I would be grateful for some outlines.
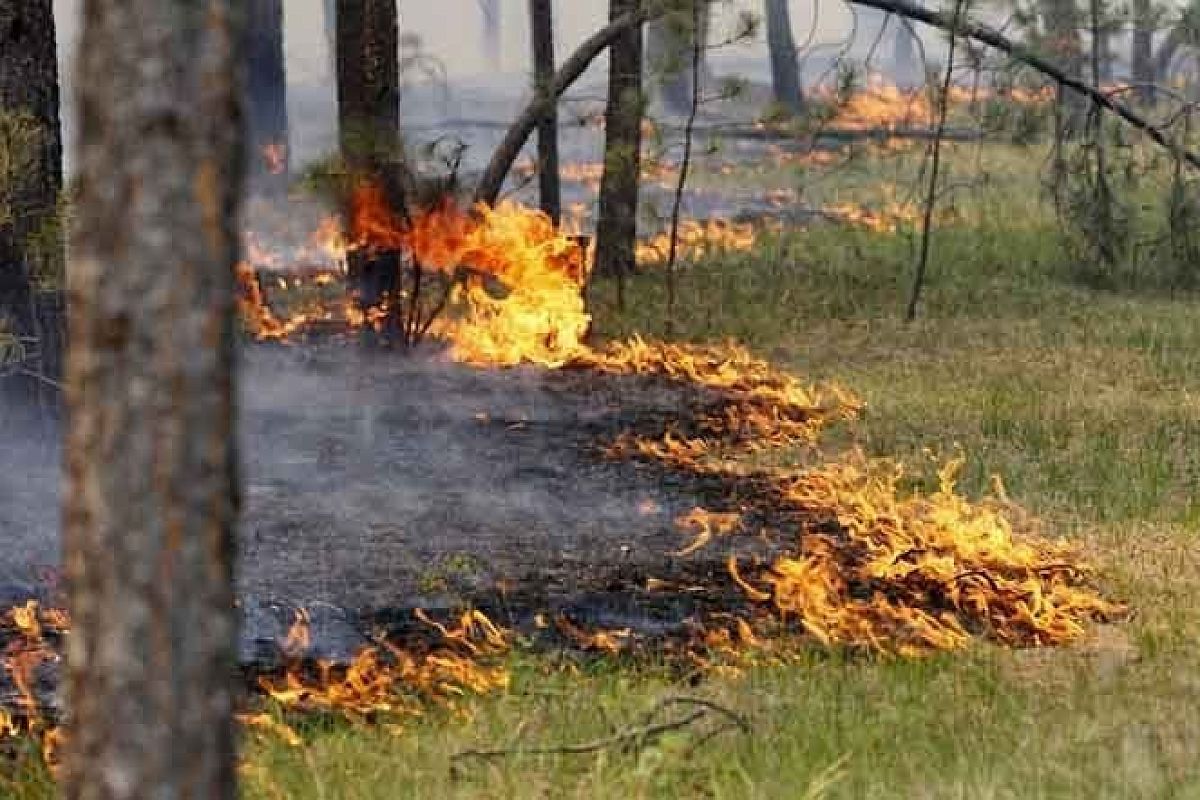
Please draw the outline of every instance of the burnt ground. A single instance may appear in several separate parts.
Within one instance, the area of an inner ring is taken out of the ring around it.
[[[634,627],[650,635],[680,630],[697,608],[728,602],[724,547],[715,546],[683,559],[671,554],[689,541],[673,519],[698,505],[715,506],[730,488],[649,465],[606,459],[599,446],[623,429],[653,430],[692,411],[698,390],[650,378],[598,374],[589,370],[479,369],[451,363],[435,352],[409,356],[328,342],[299,346],[248,346],[243,354],[240,427],[244,499],[239,535],[239,596],[244,615],[242,659],[256,663],[275,654],[299,606],[312,614],[314,655],[342,658],[362,645],[361,623],[375,621],[399,629],[412,622],[412,608],[448,612],[468,606],[482,608],[502,624],[528,629],[537,612],[562,612],[581,623],[604,627]],[[54,435],[39,432],[11,410],[0,422],[5,447],[0,459],[0,602],[11,604],[30,596],[51,600],[58,549],[58,450]],[[712,586],[711,592],[647,592],[648,577]]]
[[[618,432],[688,415],[696,390],[653,379],[531,368],[480,370],[425,356],[409,357],[327,345],[319,349],[263,348],[249,352],[243,382],[243,423],[246,499],[241,538],[240,593],[252,603],[262,598],[324,609],[336,620],[343,608],[368,617],[402,619],[414,607],[444,611],[466,605],[484,608],[505,624],[526,627],[535,611],[560,611],[600,627],[633,625],[651,632],[679,626],[696,606],[720,598],[643,592],[647,577],[701,582],[709,574],[725,574],[722,548],[681,559],[671,554],[688,541],[673,520],[723,489],[646,465],[605,459],[599,445]]]

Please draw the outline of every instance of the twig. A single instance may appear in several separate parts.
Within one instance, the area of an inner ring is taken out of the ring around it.
[[[931,244],[931,230],[934,210],[936,205],[941,153],[942,136],[945,130],[949,104],[949,95],[953,73],[954,59],[958,25],[962,12],[963,0],[955,0],[954,13],[951,26],[945,73],[938,105],[938,118],[934,137],[931,143],[932,150],[930,176],[923,214],[920,252],[911,293],[906,313],[906,320],[912,322],[916,317],[917,309],[926,274]]]
[[[700,97],[700,70],[703,46],[701,35],[701,0],[692,0],[693,15],[691,79],[692,90],[690,107],[684,133],[684,149],[673,200],[670,235],[670,243],[666,268],[666,305],[665,334],[669,337],[673,335],[676,297],[676,272],[678,253],[679,230],[682,200],[691,163],[695,124],[699,109]]]
[[[722,732],[737,729],[749,734],[752,730],[748,721],[739,714],[712,701],[691,697],[667,697],[654,705],[643,717],[643,724],[620,731],[612,735],[582,743],[542,747],[519,747],[488,749],[467,749],[454,754],[450,757],[452,763],[472,758],[477,758],[486,760],[526,755],[581,755],[618,747],[644,748],[653,740],[669,732],[686,728],[712,713],[727,719],[725,723],[706,733],[693,745],[692,751]],[[657,723],[652,720],[665,709],[678,705],[698,707],[681,717]]]

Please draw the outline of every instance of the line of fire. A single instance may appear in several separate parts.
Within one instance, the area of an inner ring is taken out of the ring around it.
[[[192,690],[153,673],[217,664],[211,697],[243,740],[304,753],[328,726],[408,735],[422,725],[460,726],[483,703],[529,691],[528,674],[566,679],[608,669],[685,687],[635,725],[582,744],[465,749],[450,757],[450,774],[510,758],[641,753],[680,730],[692,754],[711,740],[752,736],[753,721],[726,704],[747,676],[827,659],[827,668],[977,659],[977,653],[1068,652],[1129,623],[1134,604],[1084,545],[1034,511],[949,431],[919,457],[894,428],[877,434],[894,401],[867,372],[884,363],[877,325],[906,341],[947,310],[938,244],[1028,213],[974,201],[1027,169],[1027,192],[1045,190],[1082,261],[1109,265],[1142,246],[1193,254],[1172,229],[1116,253],[1115,237],[1135,224],[1113,198],[1133,172],[1172,182],[1169,218],[1185,213],[1195,57],[1186,26],[1155,34],[1157,56],[1135,25],[1129,65],[1116,12],[1046,0],[1025,29],[979,3],[849,2],[854,22],[833,38],[816,3],[646,0],[437,3],[480,20],[480,36],[453,45],[480,73],[464,73],[425,3],[328,1],[306,12],[277,0],[84,3],[76,96],[60,113],[77,141],[64,179],[54,26],[68,3],[0,1],[0,72],[24,26],[50,27],[21,57],[49,72],[0,75],[0,425],[0,533],[11,541],[0,576],[0,759],[78,797],[229,796],[236,779],[217,766],[173,783],[156,759],[138,760],[96,731],[147,698],[173,736],[200,717],[172,693]],[[798,346],[743,302],[765,295],[813,313],[802,292],[822,275],[811,252],[851,262],[824,328],[874,351],[846,369],[808,367]],[[243,757],[241,779],[268,787],[267,767]],[[146,16],[145,31],[112,39],[134,7]],[[896,312],[854,315],[895,288]],[[863,271],[896,253],[906,262],[884,279]],[[941,368],[910,346],[908,374]],[[952,346],[931,333],[921,346],[936,354]],[[968,290],[989,303],[992,274]],[[989,341],[982,362],[1005,358]]]

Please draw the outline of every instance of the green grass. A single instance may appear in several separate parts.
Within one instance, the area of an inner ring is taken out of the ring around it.
[[[968,798],[1200,798],[1200,702],[1200,496],[1200,304],[1195,296],[1101,292],[1080,284],[1028,180],[978,197],[962,209],[965,221],[939,230],[920,319],[908,325],[901,318],[913,261],[911,237],[825,227],[766,240],[751,254],[732,254],[683,270],[676,336],[697,342],[734,338],[807,378],[837,380],[863,394],[869,411],[854,435],[869,451],[927,465],[926,447],[943,454],[960,447],[968,459],[964,488],[982,491],[993,473],[1002,474],[1011,495],[1046,520],[1046,530],[1079,538],[1100,566],[1109,592],[1129,601],[1137,612],[1129,621],[1099,630],[1094,640],[1069,649],[1012,651],[986,645],[920,661],[850,658],[806,649],[787,664],[755,666],[740,677],[713,676],[693,687],[652,666],[590,665],[574,672],[525,655],[513,656],[514,684],[505,694],[466,701],[461,717],[438,711],[395,730],[329,725],[307,728],[303,749],[253,735],[245,744],[243,776],[247,798]],[[693,750],[694,738],[675,733],[638,752],[611,750],[582,755],[516,755],[501,760],[452,762],[451,755],[469,747],[562,745],[608,736],[672,693],[713,699],[751,719],[753,734],[726,733]],[[627,312],[616,312],[608,285],[596,293],[597,324],[606,336],[662,333],[662,275],[634,279]]]
[[[1095,640],[1066,650],[1012,652],[989,646],[917,662],[851,659],[808,651],[788,665],[755,667],[741,678],[713,678],[696,687],[674,685],[661,671],[605,668],[581,676],[560,674],[518,655],[514,688],[504,696],[480,699],[466,721],[434,717],[395,733],[345,728],[313,732],[303,751],[260,741],[247,749],[250,798],[495,797],[933,798],[1200,797],[1200,768],[1193,754],[1200,732],[1200,705],[1195,702],[1200,617],[1195,599],[1200,588],[1200,503],[1194,490],[1200,472],[1200,319],[1195,298],[1101,293],[1073,283],[1055,232],[1030,211],[939,233],[921,318],[910,325],[900,320],[912,258],[905,237],[824,228],[764,242],[758,250],[688,267],[681,277],[678,337],[705,342],[733,337],[807,377],[839,380],[865,396],[869,411],[856,437],[869,451],[927,464],[926,447],[943,452],[959,447],[968,455],[967,490],[982,490],[993,472],[1002,474],[1011,494],[1047,520],[1047,530],[1079,537],[1102,567],[1108,589],[1138,609],[1130,621],[1099,631]],[[639,753],[512,757],[451,767],[451,754],[469,747],[565,744],[605,736],[673,692],[713,698],[751,718],[753,735],[725,734],[692,751],[689,737],[674,735]],[[607,335],[662,332],[661,274],[635,279],[627,314],[612,309],[610,286],[597,293],[598,322]]]

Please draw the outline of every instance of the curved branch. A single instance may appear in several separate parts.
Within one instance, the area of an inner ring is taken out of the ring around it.
[[[1053,79],[1059,84],[1086,96],[1098,106],[1103,108],[1144,133],[1153,141],[1196,169],[1200,169],[1200,155],[1181,147],[1165,135],[1161,129],[1100,89],[1072,76],[1050,61],[988,26],[965,20],[956,25],[949,15],[922,7],[906,0],[848,0],[849,3],[889,12],[975,40],[999,50],[1014,59]]]
[[[475,201],[490,204],[495,203],[508,173],[548,107],[555,105],[568,88],[585,72],[594,60],[618,38],[632,27],[640,26],[660,12],[648,5],[640,10],[628,12],[614,20],[587,39],[559,68],[546,91],[536,95],[508,129],[503,140],[494,152],[478,183],[475,193]]]

